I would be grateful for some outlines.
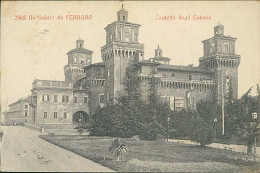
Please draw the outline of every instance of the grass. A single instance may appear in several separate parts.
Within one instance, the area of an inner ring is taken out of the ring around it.
[[[112,142],[112,138],[108,137],[99,137],[81,136],[77,135],[69,136],[62,135],[58,136],[41,135],[40,137],[50,142],[94,161],[117,171],[124,171],[131,172],[129,171],[144,172],[239,172],[260,170],[260,166],[258,162],[250,158],[246,155],[247,154],[212,148],[205,148],[198,146],[162,141],[144,141],[133,139],[121,139],[121,142],[127,145],[128,151],[124,161],[115,161],[109,152],[109,148]]]

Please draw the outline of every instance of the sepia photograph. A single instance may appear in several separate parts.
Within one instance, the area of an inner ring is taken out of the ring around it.
[[[0,62],[0,172],[219,172],[260,173],[260,121],[260,1],[252,1],[110,1],[86,0],[88,1],[1,1]]]

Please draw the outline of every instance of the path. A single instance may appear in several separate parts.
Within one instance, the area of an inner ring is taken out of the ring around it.
[[[11,126],[7,128],[7,133],[4,140],[1,153],[1,171],[30,172],[34,171],[39,172],[95,172],[111,172],[112,170],[108,168],[102,166],[92,161],[82,157],[74,153],[59,147],[48,142],[38,138],[39,132],[24,127],[16,126]]]

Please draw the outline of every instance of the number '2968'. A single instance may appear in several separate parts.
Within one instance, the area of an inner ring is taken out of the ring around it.
[[[26,16],[24,15],[15,15],[15,20],[26,20]]]

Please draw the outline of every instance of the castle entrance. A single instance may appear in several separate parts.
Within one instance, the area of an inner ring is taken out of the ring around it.
[[[89,116],[86,112],[82,111],[78,111],[74,113],[73,116],[73,123],[80,123],[87,124],[85,123],[89,122]]]

